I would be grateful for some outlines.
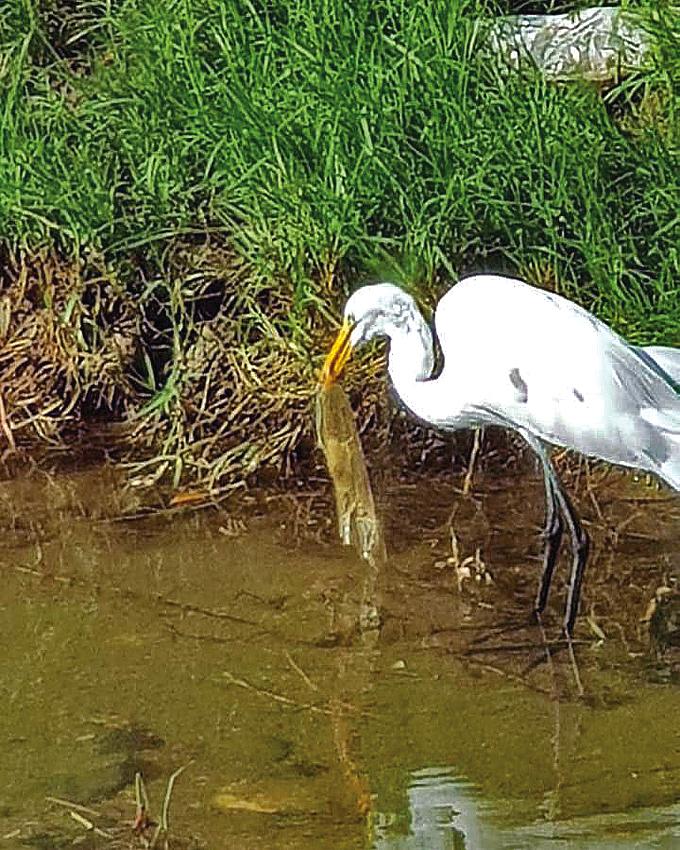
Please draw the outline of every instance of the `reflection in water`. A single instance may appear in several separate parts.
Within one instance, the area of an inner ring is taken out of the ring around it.
[[[541,821],[528,825],[506,824],[512,817],[512,804],[485,800],[472,783],[455,777],[453,771],[440,768],[428,768],[412,772],[408,792],[408,822],[395,813],[376,812],[372,850],[524,850],[553,850],[557,848],[576,850],[667,850],[680,847],[680,804],[660,809],[647,808],[636,811],[586,817],[563,821]]]
[[[526,513],[527,494],[517,490],[514,510],[503,493],[507,528],[489,528],[484,553],[499,578],[497,585],[461,593],[451,572],[435,567],[432,545],[403,545],[380,573],[342,547],[293,541],[283,516],[250,518],[247,533],[223,511],[162,515],[136,522],[120,520],[122,491],[100,469],[66,476],[0,481],[4,523],[0,537],[0,641],[4,652],[0,681],[0,834],[3,850],[67,846],[88,837],[55,798],[88,809],[87,817],[120,843],[97,842],[105,850],[129,846],[134,807],[134,775],[142,771],[156,817],[171,773],[189,762],[172,795],[173,847],[237,847],[241,850],[517,850],[524,848],[662,848],[679,846],[680,738],[677,686],[650,684],[643,672],[644,644],[635,642],[635,624],[664,576],[664,559],[678,552],[679,517],[654,509],[654,541],[616,549],[616,577],[635,574],[635,584],[623,580],[614,592],[615,607],[604,607],[611,575],[593,563],[588,594],[605,632],[615,636],[623,601],[634,626],[619,629],[628,639],[589,640],[585,617],[578,650],[588,701],[570,701],[571,670],[557,654],[551,667],[523,668],[546,655],[533,627],[504,635],[490,628],[503,619],[501,577],[518,576],[511,596],[533,586],[525,551],[516,549],[516,524]],[[367,629],[363,613],[374,592],[384,616],[379,628]],[[458,516],[462,540],[484,534]],[[611,502],[625,516],[626,504]]]
[[[478,808],[480,804],[469,784],[455,780],[451,772],[433,767],[413,772],[408,790],[409,822],[406,826],[409,834],[402,834],[404,825],[396,814],[376,813],[374,850],[455,850],[470,850],[477,847],[488,847],[489,843],[482,843],[483,830],[480,824]]]

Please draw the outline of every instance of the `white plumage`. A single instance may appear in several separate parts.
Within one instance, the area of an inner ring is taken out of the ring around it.
[[[571,633],[589,541],[554,472],[546,446],[559,445],[618,464],[652,472],[680,491],[680,396],[676,382],[680,376],[680,350],[662,347],[636,349],[586,310],[560,296],[510,278],[493,275],[478,275],[461,280],[441,298],[433,321],[444,363],[437,376],[433,335],[411,296],[393,284],[383,283],[360,288],[348,299],[344,312],[345,324],[323,368],[324,381],[335,381],[353,347],[378,335],[390,338],[388,370],[397,395],[414,416],[445,430],[492,424],[516,429],[538,453],[544,468],[548,510],[543,575],[536,606],[538,612],[544,608],[565,520],[571,533],[574,557],[565,627]]]

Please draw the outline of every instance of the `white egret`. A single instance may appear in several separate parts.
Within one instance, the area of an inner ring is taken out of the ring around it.
[[[566,447],[616,464],[652,472],[680,492],[680,368],[680,350],[666,348],[636,349],[586,310],[560,296],[511,278],[483,274],[462,279],[441,298],[433,321],[443,360],[442,370],[435,374],[436,357],[433,334],[410,295],[389,282],[361,287],[347,300],[342,328],[324,363],[321,379],[327,385],[337,380],[354,346],[381,335],[390,339],[388,370],[397,397],[414,416],[441,430],[497,425],[518,431],[539,457],[543,469],[546,498],[545,550],[535,610],[538,615],[545,609],[565,522],[569,531],[573,556],[564,623],[567,634],[572,634],[590,542],[557,476],[548,451],[551,444]]]

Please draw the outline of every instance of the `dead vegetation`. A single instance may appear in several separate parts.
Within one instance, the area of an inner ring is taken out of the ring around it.
[[[85,263],[61,257],[53,251],[5,256],[0,285],[0,436],[10,453],[20,446],[75,446],[83,436],[89,440],[93,423],[123,440],[122,453],[127,462],[131,481],[137,485],[199,488],[212,499],[246,482],[287,479],[314,454],[313,407],[318,363],[309,352],[323,353],[331,320],[322,301],[318,310],[298,310],[293,286],[282,286],[256,280],[228,248],[207,240],[200,244],[176,243],[162,255],[163,274],[147,278],[142,264],[132,263],[131,279],[120,281],[99,256]],[[361,420],[369,425],[377,445],[395,423],[380,383],[368,381],[368,366],[358,362],[347,386],[361,387]],[[323,332],[313,325],[323,313]]]
[[[167,474],[175,487],[182,481],[196,483],[213,493],[248,479],[268,463],[278,469],[295,448],[303,433],[309,433],[308,413],[315,374],[302,346],[291,339],[288,320],[292,310],[292,294],[272,287],[247,285],[245,268],[227,252],[205,247],[188,252],[185,248],[170,260],[172,278],[149,286],[142,301],[147,341],[147,385],[155,392],[137,412],[133,441],[147,449],[150,456],[134,468],[140,474],[148,467],[147,482]]]
[[[0,289],[0,376],[1,396],[0,413],[3,436],[9,448],[14,449],[19,442],[39,441],[54,444],[63,441],[85,419],[107,414],[122,417],[129,411],[132,399],[126,375],[134,344],[134,317],[130,301],[103,267],[86,272],[78,262],[60,259],[54,253],[45,251],[35,255],[17,255],[4,258]]]

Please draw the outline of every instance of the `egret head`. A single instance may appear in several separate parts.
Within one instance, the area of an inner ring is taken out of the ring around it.
[[[407,332],[422,321],[417,307],[413,298],[397,286],[390,283],[380,283],[362,287],[353,293],[345,305],[342,327],[324,363],[320,378],[321,382],[327,386],[335,382],[338,378],[354,347],[379,336],[392,336],[400,331]]]

